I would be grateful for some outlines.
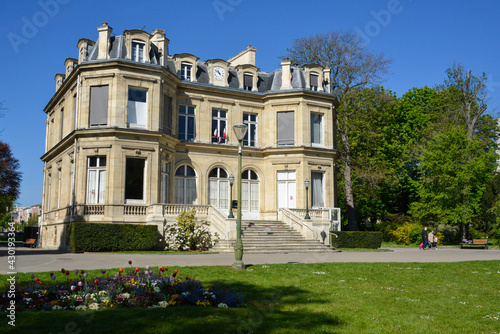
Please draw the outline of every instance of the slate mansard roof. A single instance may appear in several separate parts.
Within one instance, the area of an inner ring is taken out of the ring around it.
[[[278,69],[271,73],[257,71],[257,91],[246,91],[249,93],[257,93],[276,92],[282,90],[282,69]],[[131,58],[127,49],[127,36],[121,35],[109,37],[109,43],[108,56],[106,60],[120,60],[132,62]],[[149,43],[149,60],[143,63],[163,67],[181,79],[181,74],[176,69],[176,58],[167,54],[163,65],[161,65],[161,53],[156,45],[150,41]],[[296,66],[291,66],[290,70],[291,76],[291,85],[292,89],[307,89],[306,73],[303,68]],[[193,75],[196,79],[196,83],[201,84],[209,84],[208,64],[204,61],[196,60],[196,66],[193,70]],[[93,46],[89,45],[86,57],[82,59],[82,63],[97,62],[104,61],[98,58],[99,50],[99,40]],[[237,89],[241,89],[236,66],[228,66],[228,88]],[[319,85],[322,89],[318,93],[324,93],[329,91],[327,81],[323,79],[323,73],[319,73]]]

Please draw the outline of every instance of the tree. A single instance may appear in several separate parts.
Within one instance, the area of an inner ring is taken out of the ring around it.
[[[422,176],[418,192],[419,200],[411,204],[411,212],[413,216],[426,223],[444,223],[450,225],[461,224],[465,222],[467,227],[471,220],[480,213],[482,196],[492,175],[492,169],[495,165],[497,156],[493,148],[486,148],[481,141],[475,138],[468,140],[467,131],[461,127],[455,127],[437,134],[435,138],[429,142],[423,152],[420,167],[420,172]]]
[[[340,104],[336,111],[337,115],[335,120],[341,143],[340,151],[342,171],[346,202],[349,230],[356,230],[352,176],[352,165],[350,139],[350,125],[351,119],[356,118],[356,110],[348,108],[353,97],[351,93],[353,89],[366,87],[380,82],[382,75],[388,73],[388,67],[391,62],[383,53],[377,54],[368,50],[359,36],[352,32],[332,31],[325,34],[319,34],[294,40],[291,48],[287,49],[288,53],[287,57],[295,64],[302,65],[310,63],[318,64],[325,67],[329,66],[331,70],[330,91],[337,96]]]
[[[19,163],[17,159],[13,157],[9,145],[1,141],[0,142],[0,214],[4,213],[10,209],[17,198],[19,194],[19,189],[22,177],[19,168]]]

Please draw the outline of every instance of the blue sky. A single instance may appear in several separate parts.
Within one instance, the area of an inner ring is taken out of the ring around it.
[[[0,139],[10,145],[14,155],[20,162],[23,175],[19,205],[41,204],[43,167],[40,157],[44,154],[45,132],[45,114],[43,110],[55,91],[55,73],[64,73],[64,62],[67,57],[78,58],[77,42],[81,38],[96,40],[98,36],[97,27],[106,21],[113,29],[113,33],[119,35],[129,29],[143,29],[150,33],[155,29],[163,29],[170,40],[170,54],[186,52],[194,54],[202,60],[214,58],[229,59],[250,45],[257,47],[256,64],[262,71],[272,72],[280,66],[278,57],[284,55],[294,39],[332,30],[353,30],[364,36],[368,48],[377,52],[383,52],[394,61],[383,85],[400,96],[413,87],[434,86],[443,82],[446,70],[457,60],[476,73],[484,73],[488,76],[491,111],[500,103],[500,25],[498,21],[500,1],[427,0],[335,1],[208,0],[204,1],[103,1],[49,0],[33,1],[23,0],[4,4],[0,16],[0,100],[7,109],[0,121]]]

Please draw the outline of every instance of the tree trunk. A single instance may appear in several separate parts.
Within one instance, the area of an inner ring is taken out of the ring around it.
[[[338,123],[338,128],[340,133],[343,146],[342,159],[346,201],[348,224],[348,231],[356,231],[355,215],[354,206],[353,189],[351,175],[351,154],[348,134],[347,129],[339,127],[341,126]]]

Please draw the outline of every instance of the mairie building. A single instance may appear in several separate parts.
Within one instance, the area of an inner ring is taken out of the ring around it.
[[[242,193],[241,210],[243,221],[277,221],[301,233],[307,239],[320,240],[338,221],[335,169],[337,153],[335,145],[335,98],[328,90],[331,69],[312,64],[298,67],[285,59],[273,73],[262,72],[256,65],[256,47],[249,46],[229,60],[217,59],[200,60],[197,56],[187,53],[169,54],[169,42],[163,30],[155,30],[151,33],[140,30],[125,30],[122,35],[112,34],[112,29],[106,22],[98,30],[97,41],[83,38],[78,41],[78,58],[67,58],[64,63],[65,72],[55,75],[56,91],[44,109],[46,116],[46,143],[43,157],[43,192],[40,246],[47,249],[68,249],[68,225],[73,222],[155,224],[162,235],[165,224],[172,223],[181,211],[195,208],[198,220],[205,219],[220,238],[220,249],[230,248],[236,238],[236,219],[228,218],[232,200],[237,199],[238,175],[238,142],[232,127],[242,122],[248,130],[243,140],[241,184]],[[307,208],[311,218],[303,219]],[[310,185],[306,191],[306,178]]]

